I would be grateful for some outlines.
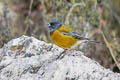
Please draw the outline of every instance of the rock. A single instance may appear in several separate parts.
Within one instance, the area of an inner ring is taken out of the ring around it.
[[[4,45],[4,47],[0,49],[0,80],[120,80],[120,74],[116,73],[113,72],[108,69],[106,69],[100,65],[95,61],[90,59],[83,55],[83,53],[79,51],[69,50],[65,51],[64,49],[57,47],[57,46],[50,43],[46,43],[42,41],[36,39],[33,37],[23,36],[16,39],[11,40],[11,41]]]

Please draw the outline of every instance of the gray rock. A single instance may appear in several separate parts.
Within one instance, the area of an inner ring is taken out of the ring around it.
[[[64,49],[57,47],[57,46],[50,43],[46,43],[38,40],[33,37],[32,37],[23,36],[16,39],[11,40],[11,41],[4,45],[4,47],[0,49],[0,80],[120,80],[120,74],[116,73],[114,73],[108,69],[106,69],[97,63],[97,62],[90,59],[84,56],[82,52],[70,50],[64,51]]]

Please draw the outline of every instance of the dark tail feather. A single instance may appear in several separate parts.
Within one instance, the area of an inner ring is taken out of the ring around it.
[[[81,37],[81,40],[87,40],[84,42],[90,42],[97,43],[101,43],[99,42],[101,41],[91,40],[88,38]]]
[[[100,43],[100,41],[92,40],[87,40],[87,42],[89,42]]]

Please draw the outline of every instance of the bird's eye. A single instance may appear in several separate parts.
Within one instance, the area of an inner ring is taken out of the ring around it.
[[[49,22],[48,24],[49,28],[51,25]]]

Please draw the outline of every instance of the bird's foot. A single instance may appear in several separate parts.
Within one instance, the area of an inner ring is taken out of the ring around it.
[[[68,49],[64,49],[65,50],[61,53],[59,54],[61,55],[57,55],[59,56],[55,59],[61,59],[65,56],[66,52]]]

